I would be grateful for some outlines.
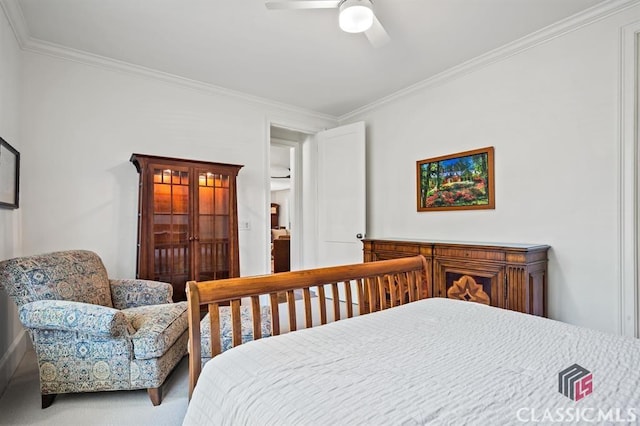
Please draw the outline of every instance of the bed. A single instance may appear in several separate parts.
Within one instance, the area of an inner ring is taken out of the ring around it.
[[[221,424],[514,424],[522,422],[572,421],[578,423],[636,422],[640,409],[640,341],[581,328],[550,320],[470,302],[430,297],[428,289],[422,288],[418,256],[411,265],[394,263],[401,260],[378,262],[376,274],[365,270],[374,266],[351,265],[342,270],[334,270],[329,283],[334,288],[337,273],[356,288],[358,307],[349,319],[236,345],[205,364],[202,374],[192,377],[194,388],[184,425]],[[228,286],[210,283],[189,284],[190,302],[194,307],[231,298]],[[268,294],[283,286],[291,293],[296,284],[272,276],[269,287],[262,278],[245,279],[244,287],[234,289],[234,297],[252,296],[266,288]],[[190,373],[199,373],[200,363],[196,325],[190,331]],[[299,272],[303,288],[327,275],[326,269]],[[297,309],[292,297],[287,307]]]

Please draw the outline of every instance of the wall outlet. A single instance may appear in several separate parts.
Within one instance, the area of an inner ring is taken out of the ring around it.
[[[238,225],[238,229],[241,230],[250,230],[251,228],[251,226],[250,221],[239,221]]]

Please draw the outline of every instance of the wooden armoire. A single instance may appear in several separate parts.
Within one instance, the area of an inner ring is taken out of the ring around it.
[[[238,232],[236,178],[242,166],[238,165],[198,161],[139,154],[133,153],[130,159],[139,172],[139,193],[137,271],[137,278],[167,282],[173,285],[173,301],[186,300],[185,285],[188,280],[205,281],[239,276]]]

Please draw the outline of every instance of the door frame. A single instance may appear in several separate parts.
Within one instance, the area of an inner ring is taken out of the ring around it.
[[[310,255],[305,248],[308,240],[315,239],[315,225],[314,220],[308,220],[309,213],[304,208],[305,204],[303,200],[303,174],[309,175],[314,173],[315,152],[310,151],[310,158],[306,159],[303,154],[304,144],[310,143],[311,136],[327,128],[298,122],[294,120],[280,118],[266,117],[266,139],[264,145],[264,185],[265,200],[270,200],[270,166],[271,156],[270,152],[271,138],[271,128],[276,127],[306,134],[310,137],[306,142],[292,142],[295,153],[294,156],[298,164],[292,164],[294,171],[292,178],[292,185],[295,189],[293,210],[290,205],[290,218],[295,218],[295,230],[293,223],[291,231],[291,246],[290,250],[291,262],[291,270],[305,268],[305,259]],[[264,235],[264,246],[269,248],[270,240],[270,204],[264,201],[266,231]],[[264,270],[270,272],[270,257],[268,252],[264,260]]]
[[[619,307],[618,332],[624,336],[640,337],[640,291],[638,279],[638,244],[640,227],[639,206],[640,198],[638,192],[640,188],[639,173],[639,163],[640,159],[638,146],[640,103],[640,20],[621,28],[620,39],[620,71],[619,88],[620,92],[618,161],[619,165],[619,197],[618,224],[619,246],[618,251]]]

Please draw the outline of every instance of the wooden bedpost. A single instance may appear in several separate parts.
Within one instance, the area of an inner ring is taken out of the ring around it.
[[[188,349],[189,355],[189,400],[190,400],[201,370],[201,355],[200,338],[201,340],[199,321],[200,323],[200,299],[196,281],[189,281],[186,285],[186,293],[188,304],[188,315],[189,337]]]

